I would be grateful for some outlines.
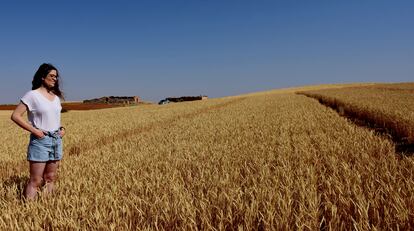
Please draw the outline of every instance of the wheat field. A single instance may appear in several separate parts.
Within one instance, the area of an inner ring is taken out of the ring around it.
[[[388,129],[393,136],[404,142],[414,143],[414,83],[397,83],[393,84],[378,84],[367,86],[362,86],[346,87],[339,89],[323,89],[299,92],[300,93],[317,99],[323,103],[339,109],[343,114],[347,114],[359,119],[364,120],[369,123]]]
[[[7,230],[260,230],[401,230],[414,229],[414,158],[395,153],[395,147],[392,141],[366,128],[359,127],[313,99],[294,93],[297,89],[271,91],[224,98],[165,105],[148,105],[133,107],[105,109],[93,111],[72,111],[62,114],[62,123],[68,129],[64,141],[64,158],[60,166],[56,192],[53,196],[26,203],[22,199],[22,191],[28,178],[28,163],[24,160],[29,135],[10,121],[10,111],[0,112],[0,128],[3,142],[0,148],[0,230]]]

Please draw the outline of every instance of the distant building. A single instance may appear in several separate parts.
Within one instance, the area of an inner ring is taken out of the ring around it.
[[[178,102],[191,101],[200,100],[204,100],[208,99],[208,96],[203,95],[205,96],[199,95],[201,96],[191,96],[173,97],[169,97],[164,99],[159,102],[160,106],[162,104],[166,104],[172,102]]]
[[[139,102],[140,101],[138,96],[110,96],[108,97],[104,97],[93,99],[88,100],[84,100],[83,103],[104,104],[138,104]]]

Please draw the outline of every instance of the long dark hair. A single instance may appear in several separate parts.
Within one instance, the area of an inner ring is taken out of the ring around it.
[[[54,86],[51,90],[52,92],[60,98],[62,99],[64,98],[63,93],[60,89],[59,86],[59,82],[60,78],[58,70],[52,64],[48,63],[43,63],[38,69],[35,74],[33,78],[32,85],[32,90],[35,90],[42,86],[43,79],[48,75],[50,71],[55,70],[57,75],[57,78]]]

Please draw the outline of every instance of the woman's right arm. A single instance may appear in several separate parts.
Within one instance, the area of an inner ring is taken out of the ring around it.
[[[13,112],[11,116],[11,120],[24,129],[30,132],[36,136],[38,138],[42,138],[45,134],[40,130],[34,127],[27,122],[25,121],[27,120],[23,119],[23,115],[27,110],[26,105],[22,103],[19,103],[16,108]]]

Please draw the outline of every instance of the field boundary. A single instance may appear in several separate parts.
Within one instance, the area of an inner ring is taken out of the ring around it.
[[[359,126],[374,130],[376,133],[389,138],[395,143],[395,151],[400,154],[407,155],[414,155],[414,127],[404,124],[402,125],[395,122],[399,119],[392,117],[376,111],[375,113],[368,110],[361,110],[360,108],[344,102],[335,98],[319,94],[307,92],[297,92],[296,94],[305,96],[317,100],[319,103],[336,111],[339,115],[348,119],[353,123]]]

